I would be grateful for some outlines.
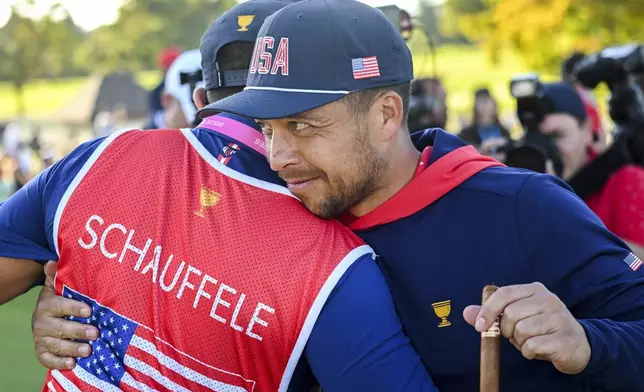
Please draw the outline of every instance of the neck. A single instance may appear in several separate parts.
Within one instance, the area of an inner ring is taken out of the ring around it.
[[[571,171],[566,170],[566,165],[564,165],[564,170],[562,174],[562,178],[566,181],[568,181],[572,179],[581,169],[590,163],[591,159],[589,155],[587,155],[583,161],[579,164],[577,168]]]
[[[379,178],[379,185],[376,191],[349,210],[353,216],[360,217],[369,213],[384,203],[392,197],[408,184],[413,179],[421,154],[415,147],[411,141],[408,132],[404,131],[404,135],[401,131],[400,140],[396,149],[388,153],[389,158],[383,172]]]

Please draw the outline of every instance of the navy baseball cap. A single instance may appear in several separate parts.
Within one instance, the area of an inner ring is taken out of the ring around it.
[[[568,114],[574,117],[582,123],[587,119],[588,115],[583,101],[579,93],[572,87],[563,83],[551,83],[543,85],[543,90],[544,96],[550,100],[552,104],[553,113],[561,113]]]
[[[260,28],[267,17],[282,8],[294,2],[287,0],[250,0],[237,5],[226,12],[210,25],[202,37],[200,48],[202,60],[202,69],[206,91],[222,87],[245,86],[248,70],[244,69],[219,72],[216,64],[218,51],[226,44],[237,41],[255,43]]]
[[[342,98],[350,92],[399,84],[413,80],[413,67],[411,53],[399,32],[381,11],[354,0],[306,0],[291,4],[268,17],[259,32],[245,90],[209,105],[208,109],[236,114],[255,119],[283,118],[322,106]]]

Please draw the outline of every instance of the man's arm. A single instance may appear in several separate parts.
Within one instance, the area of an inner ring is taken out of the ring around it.
[[[42,264],[49,260],[57,260],[52,232],[54,217],[59,203],[68,186],[102,140],[98,139],[83,144],[56,164],[46,169],[7,200],[0,205],[0,266],[2,273],[0,277],[0,304],[9,301],[37,283],[42,276]]]
[[[0,305],[5,303],[29,290],[32,287],[41,279],[43,272],[43,266],[36,262],[29,260],[0,257],[0,287],[3,287],[0,291]]]
[[[56,258],[56,254],[47,247],[44,225],[45,219],[42,198],[45,181],[42,175],[27,184],[9,199],[0,205],[0,304],[4,304],[29,290],[40,282],[43,274],[43,267],[41,263],[35,260],[44,260]]]
[[[305,356],[323,391],[385,391],[389,392],[402,391],[437,391],[426,371],[418,355],[403,332],[401,323],[396,314],[388,287],[380,270],[369,254],[357,261],[347,272],[327,301],[315,325],[305,350]]]
[[[544,175],[533,175],[526,183],[518,201],[519,212],[518,227],[522,246],[527,259],[532,262],[535,280],[541,282],[564,303],[583,328],[590,344],[591,358],[585,369],[578,377],[583,377],[596,388],[607,391],[644,390],[644,379],[641,375],[641,365],[644,361],[644,268],[638,267],[626,246],[614,235],[608,231],[596,215],[560,181]]]

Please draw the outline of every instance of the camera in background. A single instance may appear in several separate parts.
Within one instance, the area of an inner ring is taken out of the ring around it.
[[[583,198],[600,189],[612,173],[625,165],[634,164],[644,166],[644,97],[640,88],[635,81],[644,74],[644,47],[640,45],[627,45],[605,49],[577,62],[570,77],[589,89],[594,89],[601,83],[605,83],[610,90],[609,107],[610,115],[617,127],[613,144],[598,157],[582,168],[567,180],[576,193]],[[525,133],[521,141],[509,143],[505,148],[507,152],[505,162],[508,166],[521,167],[540,172],[546,172],[547,162],[551,162],[555,172],[560,178],[564,169],[561,157],[554,138],[539,131],[539,126],[546,116],[553,113],[553,103],[544,93],[543,86],[536,73],[514,77],[510,83],[510,91],[517,103],[517,114]]]
[[[547,170],[547,162],[550,161],[556,174],[561,177],[563,170],[562,160],[552,135],[546,135],[539,131],[539,125],[547,115],[554,112],[553,103],[545,96],[543,86],[537,74],[527,74],[512,78],[510,85],[510,93],[517,101],[517,115],[524,130],[524,137],[518,142],[511,142],[507,147],[506,158],[505,162],[508,166],[525,168],[544,174]]]

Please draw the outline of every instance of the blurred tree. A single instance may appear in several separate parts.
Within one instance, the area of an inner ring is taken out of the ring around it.
[[[105,72],[117,70],[137,70],[153,68],[156,64],[157,55],[164,47],[176,45],[185,49],[191,49],[199,46],[201,36],[210,23],[225,11],[236,4],[234,0],[187,0],[179,2],[175,0],[129,0],[119,9],[118,19],[114,24],[101,27],[93,31],[90,37],[77,54],[77,60],[91,71]]]
[[[439,43],[442,38],[440,30],[439,21],[439,15],[437,15],[438,7],[430,5],[425,1],[421,1],[419,5],[419,9],[417,22],[423,25],[418,27],[424,28],[424,33],[429,35],[434,43]]]
[[[488,1],[484,0],[448,0],[447,4],[449,8],[458,14],[470,14],[485,11],[489,8]]]
[[[569,0],[448,0],[448,6],[458,14],[460,26],[469,37],[483,44],[487,52],[494,61],[504,49],[510,48],[520,53],[527,65],[538,71],[553,71],[557,69],[562,58],[574,50],[590,52],[598,50],[605,46],[625,43],[640,38],[641,21],[644,16],[644,0],[587,0],[583,1]]]
[[[73,23],[65,9],[59,5],[55,5],[50,13],[39,20],[35,20],[22,16],[14,4],[9,21],[0,31],[0,79],[10,81],[14,87],[15,93],[17,115],[22,116],[25,111],[25,104],[23,94],[24,86],[34,78],[47,75],[54,76],[60,73],[70,61],[71,53],[75,40],[80,39],[77,33],[72,29]],[[25,1],[19,5],[30,5],[31,1]]]
[[[19,116],[24,115],[25,109],[23,90],[26,83],[33,78],[42,75],[43,69],[42,54],[46,48],[46,41],[41,29],[43,26],[38,22],[20,15],[14,7],[8,23],[0,33],[0,73],[0,77],[11,82],[15,90],[16,110]]]
[[[42,30],[45,36],[47,50],[43,53],[44,59],[44,63],[48,65],[44,71],[45,75],[53,77],[72,74],[78,68],[74,60],[74,52],[85,36],[85,32],[75,24],[73,20],[64,6],[60,4],[54,4],[47,15],[40,22],[42,26]]]

